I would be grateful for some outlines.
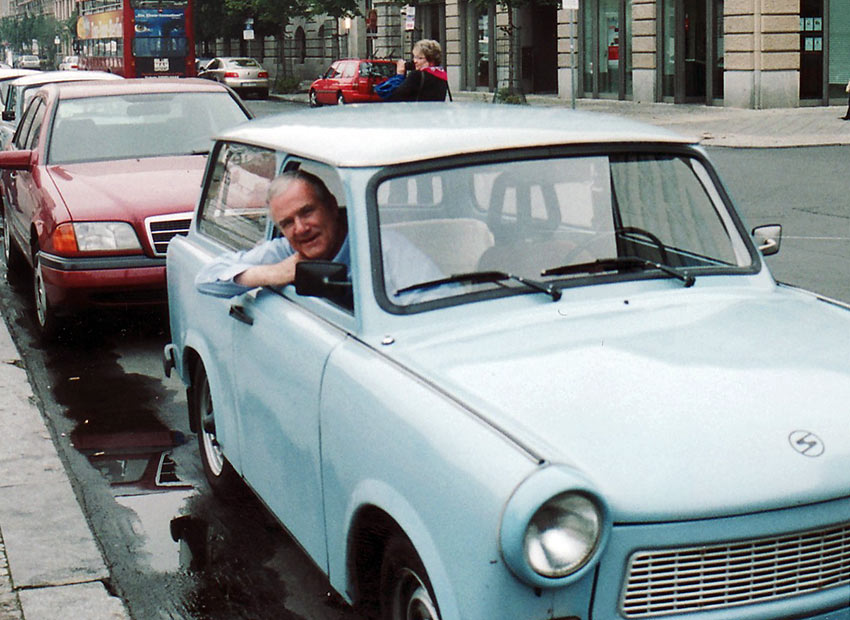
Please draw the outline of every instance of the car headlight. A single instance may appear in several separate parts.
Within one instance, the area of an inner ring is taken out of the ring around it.
[[[547,588],[561,587],[584,577],[602,556],[612,525],[611,513],[606,502],[589,479],[581,471],[565,465],[548,465],[539,469],[525,479],[514,491],[505,506],[500,529],[501,552],[506,564],[517,577],[529,585]]]
[[[600,538],[602,516],[593,501],[580,493],[566,492],[552,498],[546,502],[534,513],[527,527],[523,541],[525,558],[529,566],[539,575],[549,578],[560,578],[571,574],[582,567],[589,560]]]
[[[58,227],[53,236],[54,247],[58,251],[72,252],[121,251],[141,250],[141,245],[133,227],[128,222],[75,222],[71,224],[63,224]]]

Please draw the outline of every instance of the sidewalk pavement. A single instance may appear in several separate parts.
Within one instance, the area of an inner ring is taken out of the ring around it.
[[[0,427],[4,430],[0,450],[0,620],[120,620],[130,618],[121,600],[109,594],[105,586],[109,573],[34,398],[21,359],[9,335],[4,322],[0,322]],[[664,127],[698,139],[705,145],[733,147],[782,147],[850,144],[850,122],[839,120],[846,109],[842,106],[763,110],[749,110],[691,105],[657,104],[636,104],[629,101],[578,100],[575,108],[623,115]],[[531,105],[572,107],[571,102],[553,97],[527,96]],[[490,102],[492,96],[484,93],[459,93],[454,100]],[[276,98],[307,103],[307,94],[275,95]]]
[[[0,426],[3,430],[0,445],[0,620],[120,620],[129,618],[121,600],[109,594],[104,583],[109,577],[108,570],[79,504],[37,405],[19,354],[7,330],[5,322],[0,322]]]
[[[601,99],[576,99],[575,109],[617,114],[670,129],[682,135],[694,138],[705,146],[740,147],[784,147],[842,145],[850,144],[850,122],[841,119],[847,110],[846,105],[756,110],[691,104],[649,103]],[[552,96],[527,95],[527,102],[531,105],[571,108],[573,101]],[[456,102],[492,102],[492,93],[462,91],[453,95]],[[306,92],[286,95],[271,95],[277,98],[306,104],[308,100]]]

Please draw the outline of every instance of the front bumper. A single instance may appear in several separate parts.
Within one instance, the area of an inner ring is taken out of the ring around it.
[[[115,307],[166,304],[166,292],[165,258],[152,258],[145,256],[125,256],[66,258],[40,252],[39,256],[48,300],[58,311],[86,307]]]

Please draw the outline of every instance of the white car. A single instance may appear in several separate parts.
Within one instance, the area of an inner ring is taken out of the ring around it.
[[[59,65],[58,69],[62,71],[73,70],[80,70],[79,61],[79,56],[73,55],[71,56],[65,56],[62,61]]]
[[[17,68],[28,69],[40,69],[41,65],[39,57],[36,55],[21,55],[16,61],[15,65]]]

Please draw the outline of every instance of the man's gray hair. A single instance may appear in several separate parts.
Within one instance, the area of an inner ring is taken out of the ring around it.
[[[292,182],[297,180],[306,183],[312,188],[320,202],[328,208],[333,208],[338,206],[335,198],[321,179],[314,174],[298,169],[285,171],[279,175],[270,183],[267,194],[267,203],[270,203],[273,198],[286,191],[289,186]]]

